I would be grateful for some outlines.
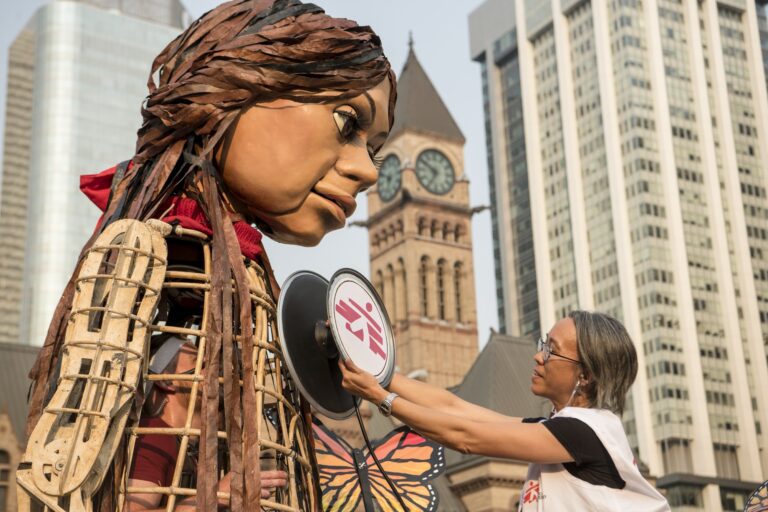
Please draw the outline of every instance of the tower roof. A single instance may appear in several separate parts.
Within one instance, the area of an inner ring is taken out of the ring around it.
[[[4,412],[8,414],[11,420],[17,439],[25,444],[25,425],[28,407],[27,399],[30,383],[28,373],[35,361],[41,347],[18,344],[0,343],[0,390],[0,413]]]
[[[398,80],[397,87],[398,97],[395,112],[395,119],[390,138],[407,129],[449,139],[463,144],[465,139],[460,129],[417,58],[413,48],[412,39],[409,43],[409,53],[405,64]]]

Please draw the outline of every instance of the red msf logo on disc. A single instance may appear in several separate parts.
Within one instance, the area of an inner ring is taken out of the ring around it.
[[[338,346],[345,358],[351,359],[356,365],[378,378],[382,377],[393,364],[390,360],[394,355],[391,345],[391,332],[383,309],[373,292],[355,274],[343,274],[333,281],[329,298],[331,326]]]

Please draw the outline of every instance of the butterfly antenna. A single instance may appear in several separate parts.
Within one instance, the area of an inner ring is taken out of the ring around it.
[[[355,413],[366,445],[370,454],[379,470],[387,482],[394,495],[397,499],[404,512],[409,512],[402,498],[398,492],[394,484],[386,473],[377,457],[368,437],[362,417],[360,413],[358,402],[359,401],[355,400]]]

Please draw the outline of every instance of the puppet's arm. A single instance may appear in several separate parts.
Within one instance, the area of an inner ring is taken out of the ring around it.
[[[147,344],[165,274],[167,249],[163,236],[149,224],[134,220],[120,220],[108,225],[84,255],[76,283],[71,312],[59,358],[60,370],[54,392],[32,431],[16,477],[19,487],[19,511],[26,512],[36,499],[53,510],[77,512],[89,510],[91,498],[101,485],[123,438],[123,432],[133,405],[145,360]]]

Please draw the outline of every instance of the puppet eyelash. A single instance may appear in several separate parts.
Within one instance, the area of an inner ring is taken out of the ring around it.
[[[333,112],[335,122],[340,134],[345,142],[350,142],[355,140],[357,133],[361,128],[358,116],[355,112],[350,112],[341,110],[337,110]]]
[[[358,134],[363,128],[360,118],[357,112],[352,111],[336,110],[334,113],[334,120],[341,136],[345,142],[353,142],[359,139]],[[369,155],[374,166],[378,171],[383,163],[383,158],[379,158],[375,156],[375,152],[369,150]]]

